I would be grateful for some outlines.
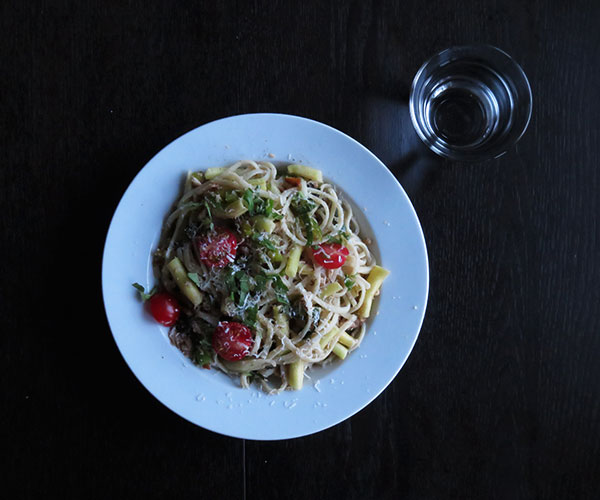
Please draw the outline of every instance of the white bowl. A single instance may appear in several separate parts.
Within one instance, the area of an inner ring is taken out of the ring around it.
[[[382,392],[403,366],[416,340],[424,317],[429,283],[426,247],[419,221],[407,196],[393,175],[371,152],[350,137],[326,125],[300,117],[277,114],[250,114],[225,118],[194,129],[166,146],[139,172],[124,194],[114,214],[107,236],[103,258],[102,281],[105,309],[114,338],[125,360],[138,379],[159,401],[184,418],[209,430],[239,438],[269,440],[299,437],[323,430],[355,414]],[[147,287],[152,287],[151,254],[157,242],[164,217],[178,195],[183,176],[188,171],[229,164],[241,159],[302,163],[321,169],[325,177],[337,185],[352,204],[364,234],[374,239],[373,250],[379,264],[391,271],[374,306],[363,343],[342,362],[337,362],[324,369],[311,371],[302,391],[288,391],[276,396],[268,396],[255,388],[241,389],[236,381],[217,371],[198,368],[168,341],[167,328],[158,325],[145,311],[131,283],[139,282]]]

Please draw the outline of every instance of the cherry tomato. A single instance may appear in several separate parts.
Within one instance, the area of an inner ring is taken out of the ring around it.
[[[250,328],[242,324],[235,322],[231,322],[221,321],[217,326],[213,335],[212,345],[217,354],[226,360],[231,361],[235,361],[243,359],[249,353],[253,343],[253,336]]]
[[[196,240],[199,260],[209,267],[221,268],[231,263],[235,260],[238,244],[238,240],[235,234],[226,228],[218,227],[215,230]]]
[[[335,269],[343,266],[350,251],[343,245],[336,243],[323,243],[319,245],[317,249],[312,249],[313,258],[316,262],[327,269]]]
[[[173,326],[179,317],[180,310],[178,301],[169,293],[158,293],[149,298],[148,305],[152,315],[156,321],[166,326]]]

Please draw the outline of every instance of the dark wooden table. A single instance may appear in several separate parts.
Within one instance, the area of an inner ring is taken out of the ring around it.
[[[562,2],[453,0],[361,1],[68,2],[59,1],[3,2],[0,8],[1,103],[0,230],[3,251],[1,376],[3,477],[4,498],[447,499],[499,499],[599,498],[600,487],[600,4],[597,0]],[[317,435],[283,442],[246,442],[208,432],[181,419],[149,395],[124,364],[108,328],[101,299],[100,266],[104,239],[113,209],[133,176],[160,148],[190,129],[219,117],[248,112],[282,112],[309,117],[337,127],[366,145],[388,165],[410,195],[422,223],[429,249],[431,288],[426,318],[417,345],[401,373],[377,400],[353,418]],[[535,108],[529,129],[518,145],[501,159],[473,165],[440,160],[421,145],[411,126],[406,106],[412,77],[425,58],[449,45],[482,42],[500,46],[520,62],[531,81]]]

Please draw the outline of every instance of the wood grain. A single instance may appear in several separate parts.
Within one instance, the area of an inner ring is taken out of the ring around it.
[[[11,498],[38,498],[56,493],[68,498],[97,497],[195,498],[496,499],[597,498],[600,487],[600,172],[600,65],[600,4],[595,1],[430,1],[180,2],[139,1],[90,3],[61,1],[5,2],[0,7],[1,55],[0,142],[5,157],[0,172],[0,234],[5,264],[0,310],[3,314],[0,426],[9,462],[4,481]],[[244,442],[201,430],[170,412],[145,391],[124,364],[107,328],[100,292],[100,263],[104,238],[114,207],[133,176],[159,149],[189,129],[219,117],[258,110],[298,114],[328,123],[364,143],[390,167],[413,201],[426,235],[431,269],[431,291],[426,319],[415,349],[399,376],[376,401],[348,421],[316,435],[284,442]],[[529,76],[534,96],[534,115],[528,131],[516,147],[502,158],[475,165],[444,161],[426,150],[412,130],[407,104],[412,77],[425,58],[448,46],[481,42],[496,45],[513,55]]]

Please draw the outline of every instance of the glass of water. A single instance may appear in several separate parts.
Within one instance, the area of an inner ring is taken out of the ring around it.
[[[486,45],[449,48],[432,57],[418,71],[413,81],[410,98],[410,113],[413,124],[418,134],[428,147],[441,156],[456,160],[484,160],[501,156],[517,142],[526,130],[531,116],[532,106],[531,88],[523,70],[509,55],[497,48]]]

